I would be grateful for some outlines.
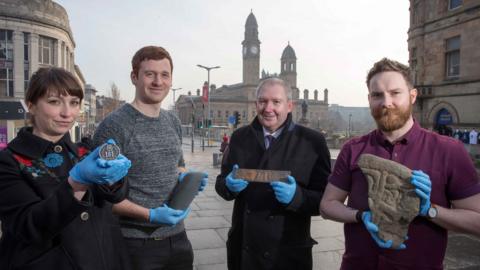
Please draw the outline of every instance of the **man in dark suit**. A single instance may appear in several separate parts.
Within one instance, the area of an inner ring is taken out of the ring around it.
[[[325,188],[330,170],[330,155],[324,138],[320,133],[305,127],[297,125],[292,121],[292,90],[282,79],[270,78],[261,81],[257,89],[256,100],[257,116],[250,125],[238,129],[231,136],[228,155],[222,165],[221,174],[217,177],[216,192],[226,200],[235,200],[231,226],[227,243],[228,269],[312,269],[312,246],[317,243],[310,237],[310,226],[311,216],[319,214],[319,204]],[[275,181],[269,184],[250,182],[235,178],[235,173],[238,168],[277,170],[289,170],[291,174],[286,182]]]

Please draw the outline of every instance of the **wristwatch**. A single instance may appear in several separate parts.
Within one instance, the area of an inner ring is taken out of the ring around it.
[[[438,213],[438,210],[435,204],[431,204],[431,205],[427,212],[427,216],[429,219],[433,219],[437,217]]]
[[[360,210],[359,209],[356,213],[355,217],[357,222],[360,223],[362,223],[362,216],[364,211]]]

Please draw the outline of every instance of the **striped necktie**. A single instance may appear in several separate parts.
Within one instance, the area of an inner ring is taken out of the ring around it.
[[[272,135],[267,135],[266,138],[268,142],[268,144],[266,146],[267,149],[270,147],[275,139],[276,138]]]

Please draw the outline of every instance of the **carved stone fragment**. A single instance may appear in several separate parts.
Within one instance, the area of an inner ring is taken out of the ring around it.
[[[397,248],[403,243],[408,232],[409,223],[418,215],[420,201],[418,197],[415,193],[415,187],[410,183],[411,173],[410,169],[396,162],[378,157],[370,154],[362,154],[359,159],[358,164],[366,178],[368,183],[368,201],[369,207],[372,213],[372,222],[378,225],[379,231],[378,236],[385,241],[392,240],[393,242],[392,248]]]
[[[287,176],[290,175],[290,171],[267,170],[247,169],[238,169],[235,175],[235,178],[239,179],[243,179],[247,181],[254,182],[261,182],[268,183],[274,181],[279,181],[286,182],[287,180]]]

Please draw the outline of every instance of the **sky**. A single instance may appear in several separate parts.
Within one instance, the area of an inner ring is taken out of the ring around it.
[[[260,68],[272,73],[279,73],[281,53],[288,43],[294,48],[297,58],[297,86],[303,94],[304,89],[310,89],[310,97],[313,97],[313,90],[318,89],[323,100],[323,89],[329,89],[329,103],[347,106],[368,106],[365,76],[373,63],[386,56],[404,63],[408,63],[407,34],[409,23],[409,0],[395,0],[331,1],[309,0],[296,1],[286,0],[127,0],[54,0],[67,10],[75,42],[75,61],[82,71],[87,83],[91,84],[99,91],[98,95],[108,95],[111,83],[115,83],[121,91],[121,98],[129,102],[134,98],[134,88],[130,81],[131,59],[136,51],[145,45],[157,45],[166,48],[173,58],[173,88],[183,88],[175,92],[175,98],[190,91],[194,93],[207,79],[207,72],[196,65],[222,66],[210,72],[211,83],[220,86],[242,82],[242,44],[247,16],[253,11],[258,23],[259,39],[261,43]],[[173,92],[171,91],[162,104],[163,109],[173,105]]]

